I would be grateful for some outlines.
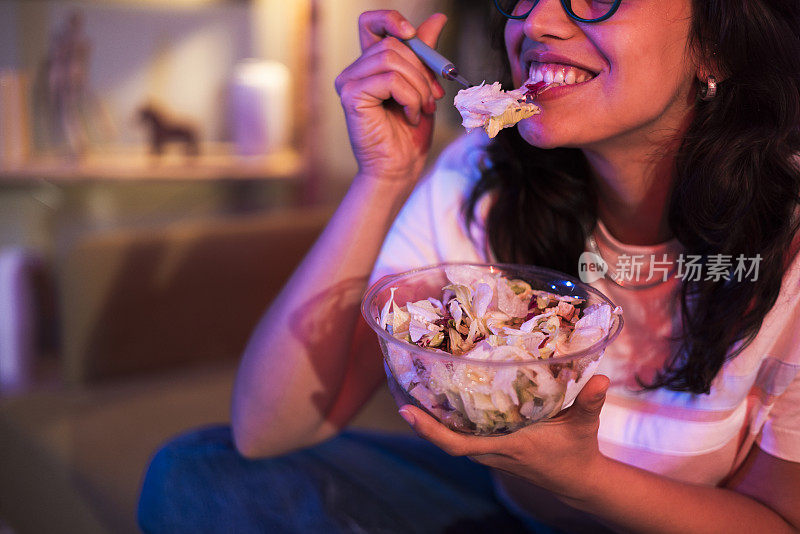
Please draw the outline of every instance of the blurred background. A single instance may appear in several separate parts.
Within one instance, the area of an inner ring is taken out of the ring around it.
[[[400,9],[415,25],[437,10],[451,17],[439,47],[471,81],[496,79],[496,61],[488,51],[486,23],[492,2],[481,0],[33,0],[0,0],[0,532],[136,532],[135,505],[143,471],[156,447],[174,434],[200,425],[227,422],[234,368],[254,325],[324,225],[356,172],[334,83],[335,76],[358,56],[357,18],[368,9]],[[459,87],[443,81],[448,93],[439,106],[433,156],[462,131],[458,114],[450,104]],[[404,428],[387,396],[367,408],[356,424],[387,429]]]

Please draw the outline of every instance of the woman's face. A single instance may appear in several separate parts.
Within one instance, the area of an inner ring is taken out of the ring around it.
[[[540,0],[526,20],[508,20],[505,32],[505,40],[515,86],[520,87],[524,82],[564,78],[567,84],[547,91],[536,100],[543,112],[521,122],[518,127],[523,138],[533,145],[544,148],[566,147],[597,148],[609,143],[624,146],[675,131],[684,125],[691,111],[694,98],[693,81],[697,73],[688,48],[691,10],[690,0],[623,0],[617,12],[607,21],[587,24],[574,22],[563,9],[559,0]],[[530,9],[531,0],[521,0],[519,8]],[[602,0],[573,0],[597,2]]]

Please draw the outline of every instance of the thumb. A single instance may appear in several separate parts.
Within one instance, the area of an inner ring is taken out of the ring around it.
[[[420,25],[417,30],[417,37],[433,48],[436,48],[439,37],[443,28],[447,21],[447,16],[440,13],[435,13],[423,22]]]
[[[583,418],[589,419],[593,421],[598,418],[606,397],[606,393],[610,384],[610,380],[605,375],[595,375],[590,379],[579,393],[575,400],[573,406],[577,415]]]

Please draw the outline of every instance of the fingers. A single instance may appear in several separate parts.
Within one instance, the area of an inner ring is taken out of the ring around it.
[[[446,15],[437,12],[426,19],[416,30],[412,24],[396,10],[377,10],[362,13],[359,19],[359,36],[362,52],[388,35],[401,39],[408,39],[416,35],[428,45],[435,47],[442,30],[447,21]]]
[[[426,67],[422,63],[411,50],[400,41],[417,35],[429,45],[435,47],[447,19],[445,15],[438,13],[432,15],[421,24],[418,30],[414,29],[413,25],[398,12],[393,10],[364,12],[359,19],[359,33],[363,57],[376,53],[384,53],[388,50],[393,50],[402,58],[406,59],[411,66],[417,67],[421,71],[431,87],[431,91],[437,99],[444,96],[444,91],[433,73]]]
[[[424,70],[417,64],[412,64],[407,55],[401,51],[396,50],[394,46],[407,48],[394,39],[387,39],[375,45],[361,58],[342,72],[336,79],[335,86],[337,93],[341,96],[343,87],[348,83],[374,76],[389,73],[395,73],[401,76],[407,84],[418,93],[419,108],[429,115],[435,111],[435,100],[443,95],[441,87],[432,79],[433,77],[429,70]],[[416,62],[416,57],[410,59]],[[394,41],[393,45],[390,41]]]
[[[412,427],[419,436],[433,443],[452,456],[475,456],[494,453],[502,450],[499,442],[503,437],[492,437],[470,436],[458,433],[450,430],[423,411],[411,405],[405,405],[400,408],[400,414]]]
[[[438,82],[434,73],[428,68],[422,62],[410,48],[393,37],[388,37],[367,50],[362,57],[365,58],[376,56],[390,67],[399,69],[408,77],[412,77],[416,79],[422,78],[435,98],[440,98],[444,95],[444,91]]]
[[[408,39],[416,35],[416,31],[412,24],[399,13],[395,10],[378,10],[363,12],[359,18],[359,36],[362,52],[387,36],[393,36],[399,39]]]
[[[341,90],[342,103],[346,111],[357,113],[365,109],[381,104],[385,101],[392,99],[403,108],[404,113],[411,124],[416,125],[420,123],[422,105],[419,92],[397,72],[386,72],[369,77],[348,82],[344,84]]]
[[[436,48],[441,33],[447,21],[447,16],[440,13],[436,13],[432,15],[421,24],[417,30],[417,36],[423,41],[431,47]]]
[[[610,380],[605,375],[594,375],[585,385],[576,398],[572,408],[575,413],[580,417],[595,420],[598,418],[605,400],[606,393],[610,384]]]

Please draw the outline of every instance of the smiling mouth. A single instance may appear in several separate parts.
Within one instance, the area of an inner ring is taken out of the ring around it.
[[[546,63],[532,62],[529,68],[529,77],[525,84],[541,82],[549,83],[562,83],[568,85],[575,85],[585,83],[596,77],[595,73],[575,66],[557,63]]]

